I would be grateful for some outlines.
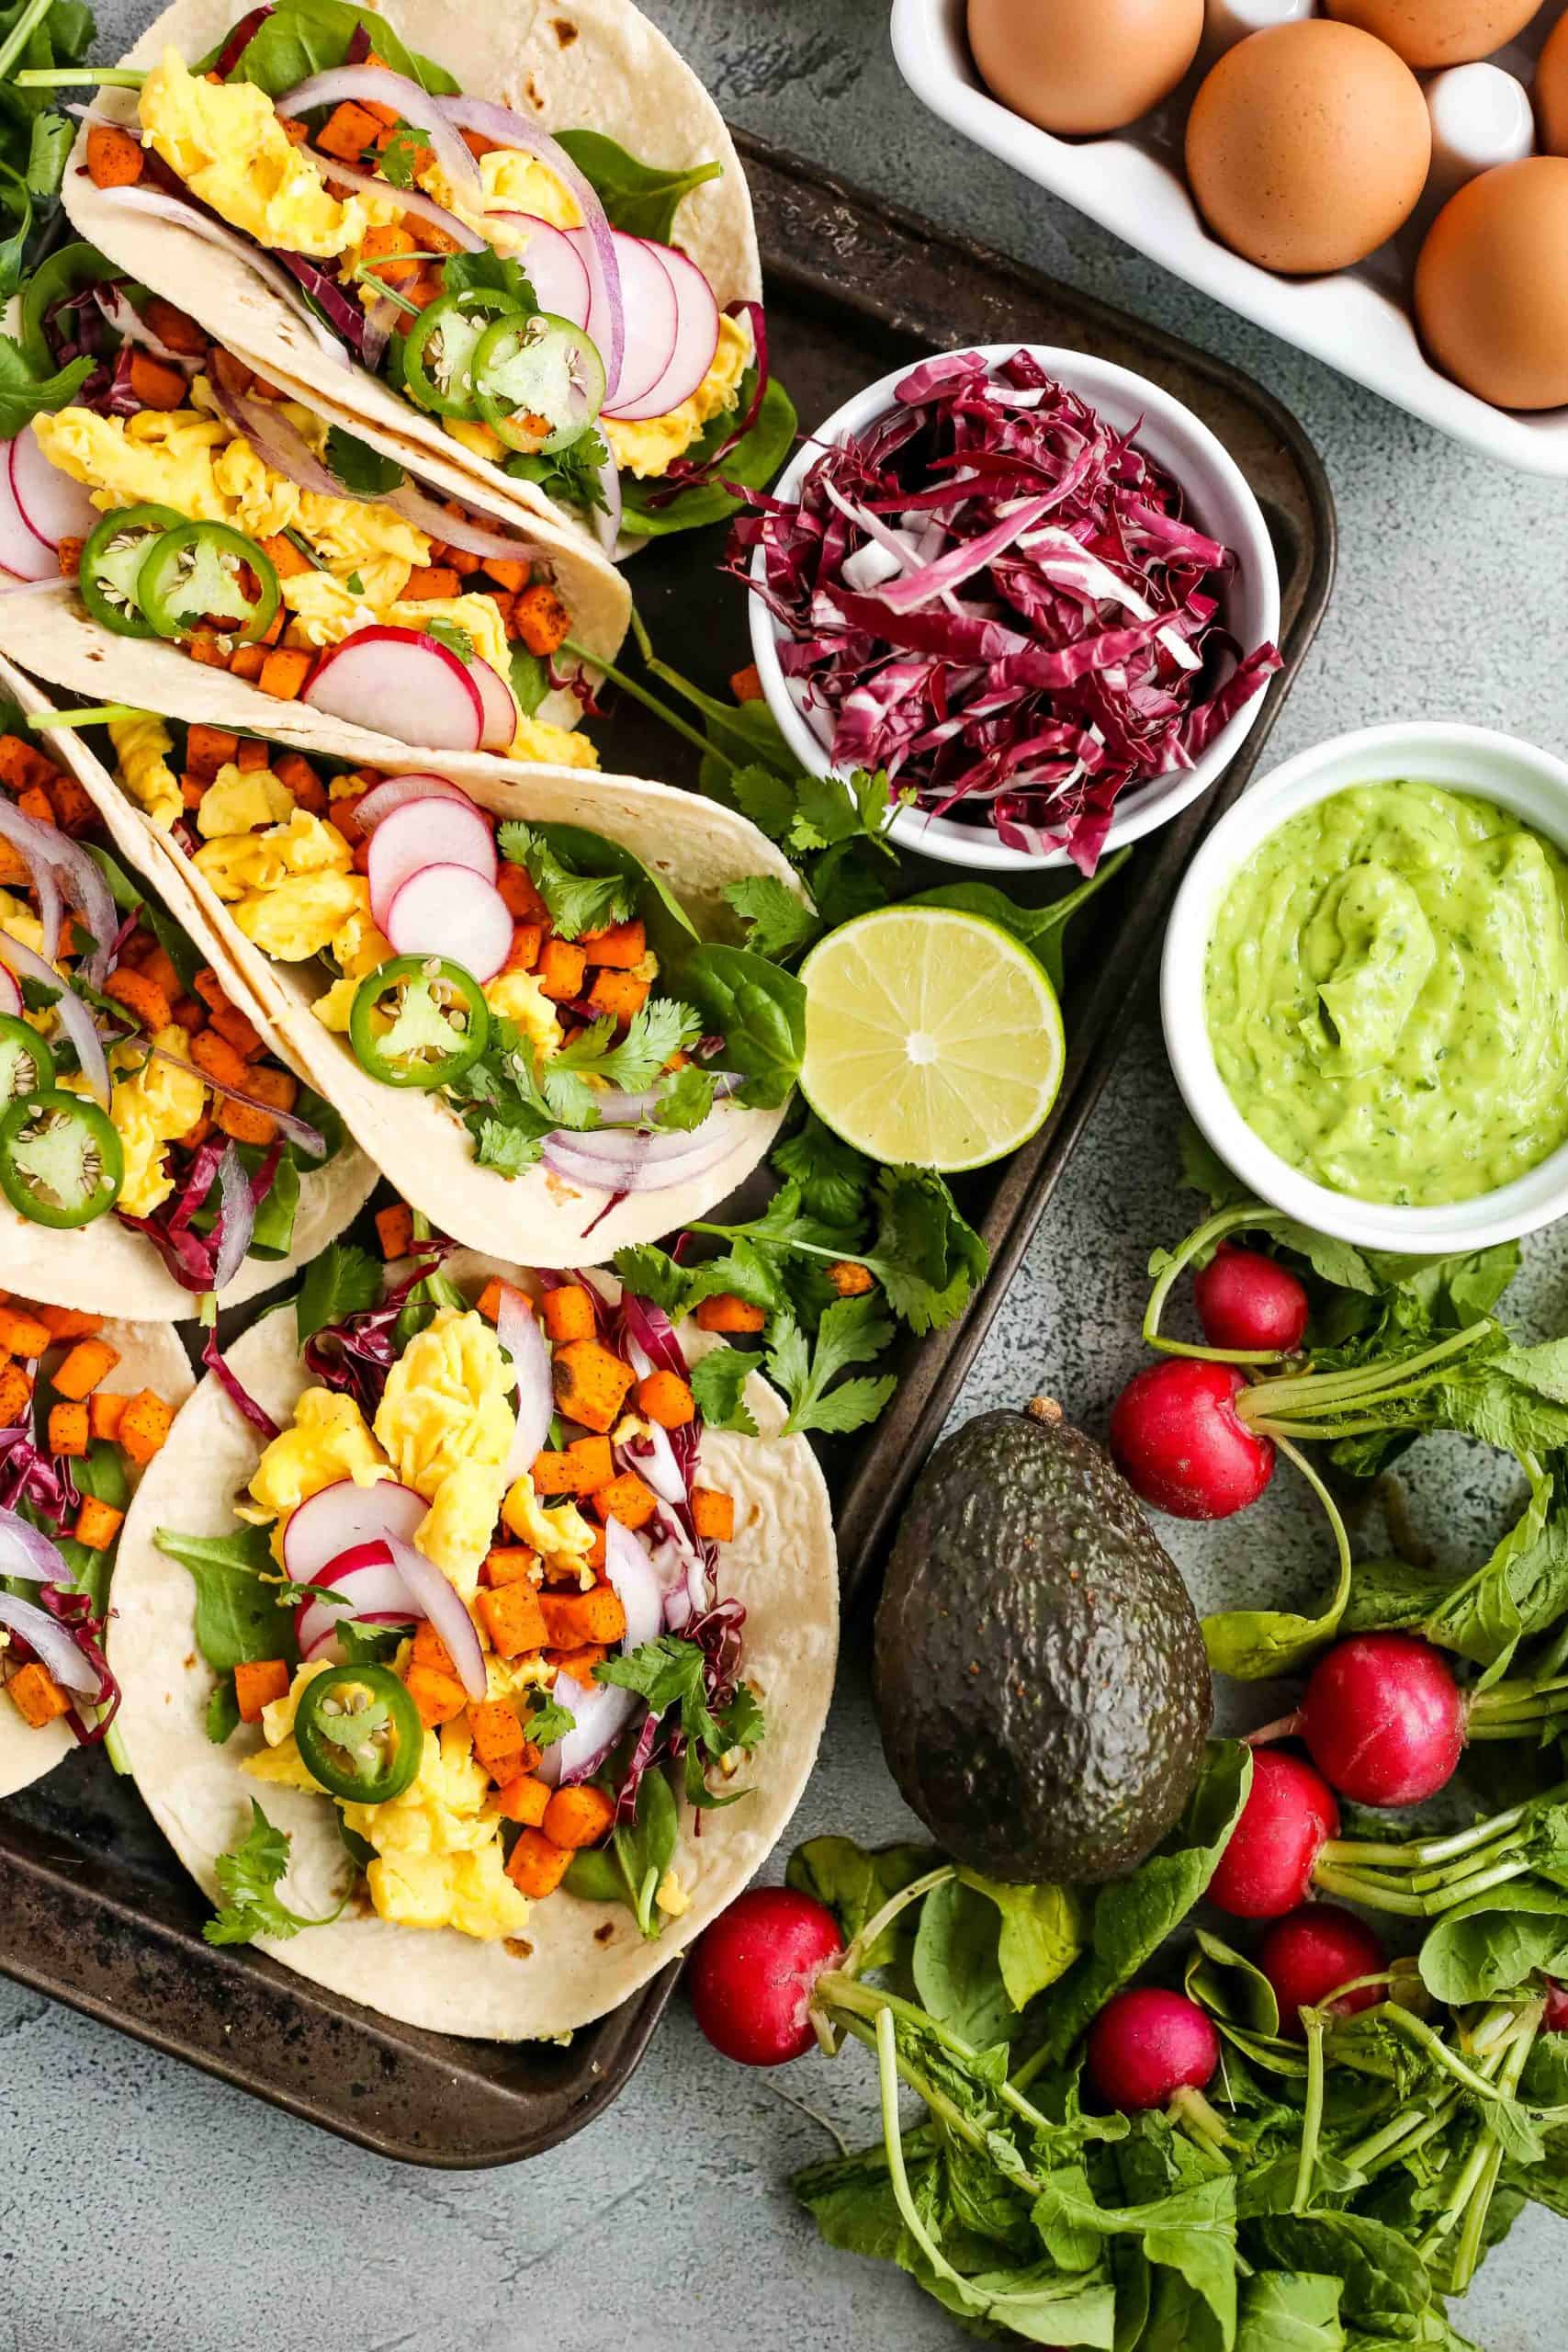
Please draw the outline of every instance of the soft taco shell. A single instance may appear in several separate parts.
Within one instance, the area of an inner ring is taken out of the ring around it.
[[[644,1942],[628,1910],[558,1894],[535,1907],[524,1939],[485,1944],[454,1931],[406,1928],[367,1913],[257,1948],[304,1975],[413,2027],[502,2041],[547,2037],[581,2026],[617,2006],[678,1953],[746,1885],[781,1834],[809,1777],[830,1700],[837,1645],[838,1566],[827,1492],[807,1441],[777,1437],[784,1408],[764,1381],[753,1376],[745,1394],[762,1435],[754,1440],[707,1431],[701,1446],[705,1476],[737,1497],[737,1537],[721,1551],[720,1589],[746,1605],[745,1672],[767,1708],[770,1729],[750,1768],[753,1792],[741,1804],[708,1815],[699,1838],[684,1804],[676,1863],[693,1901],[656,1940]],[[157,1526],[212,1536],[232,1530],[231,1498],[250,1481],[262,1442],[210,1377],[202,1383],[145,1478],[121,1538],[108,1656],[122,1690],[121,1735],[137,1783],[161,1829],[209,1898],[216,1898],[215,1862],[247,1829],[253,1796],[293,1841],[284,1899],[307,1915],[329,1911],[345,1885],[345,1861],[331,1802],[248,1779],[235,1760],[263,1743],[245,1727],[222,1747],[209,1741],[204,1719],[214,1679],[194,1645],[195,1587],[188,1574],[155,1546]],[[276,1420],[286,1423],[309,1378],[299,1363],[292,1313],[268,1316],[228,1351],[234,1373]],[[444,1269],[468,1290],[494,1272],[531,1288],[530,1278],[496,1260],[465,1251]],[[694,1360],[710,1342],[690,1329],[682,1339]]]
[[[131,1393],[149,1386],[175,1408],[190,1396],[194,1385],[190,1364],[178,1337],[168,1325],[110,1319],[104,1326],[103,1338],[120,1353],[112,1379]],[[28,1726],[7,1697],[0,1693],[0,1797],[9,1796],[44,1776],[78,1744],[62,1718],[38,1729]],[[4,1259],[7,1279],[17,1292],[50,1304],[61,1303],[12,1272],[8,1252]]]
[[[446,68],[468,95],[502,103],[547,130],[587,129],[606,133],[643,162],[677,172],[716,159],[724,173],[686,196],[676,217],[674,238],[704,271],[720,304],[761,298],[761,271],[749,188],[734,144],[716,105],[676,50],[628,0],[510,0],[504,10],[443,0],[400,0],[382,11],[409,49]],[[438,452],[500,501],[552,518],[557,531],[580,536],[539,492],[463,449],[440,425],[362,368],[338,365],[286,303],[243,262],[175,224],[141,218],[96,187],[85,167],[85,125],[64,175],[63,202],[75,228],[121,269],[183,307],[243,360],[415,450]],[[122,62],[136,68],[154,65],[171,44],[189,64],[217,47],[243,12],[243,0],[177,0],[146,30]],[[135,124],[136,93],[103,89],[94,110]]]
[[[552,1268],[608,1258],[622,1245],[653,1239],[705,1215],[737,1187],[771,1148],[785,1111],[726,1108],[734,1144],[718,1164],[680,1187],[628,1195],[610,1209],[608,1191],[586,1189],[539,1167],[513,1179],[476,1165],[467,1130],[434,1098],[381,1087],[365,1073],[345,1039],[329,1033],[309,1009],[331,979],[318,964],[275,964],[247,939],[205,879],[128,799],[81,739],[67,728],[53,730],[57,747],[112,825],[126,854],[208,946],[252,1014],[265,1023],[287,1059],[335,1104],[363,1150],[407,1200],[453,1238],[475,1247],[498,1242],[531,1263]],[[672,889],[706,938],[735,938],[735,920],[722,895],[728,883],[760,873],[800,888],[784,854],[744,818],[718,804],[652,782],[444,753],[438,766],[497,816],[586,825],[628,847]],[[277,736],[270,714],[288,707],[261,695],[265,711],[241,718],[215,695],[203,708],[157,700],[141,658],[161,650],[95,630],[96,670],[85,686],[55,654],[59,640],[38,618],[50,599],[0,600],[0,647],[26,638],[29,665],[102,701],[125,701]],[[380,743],[367,754],[355,730],[321,721],[303,748],[400,773],[414,764],[407,749]],[[220,673],[180,663],[201,680],[236,686]],[[63,641],[79,648],[84,632],[74,628]],[[184,895],[173,902],[171,876]]]
[[[0,1265],[6,1286],[46,1304],[96,1313],[113,1306],[145,1322],[183,1321],[196,1313],[196,1297],[170,1275],[152,1243],[108,1215],[79,1228],[56,1230],[32,1224],[0,1198]],[[291,1279],[350,1224],[378,1182],[378,1170],[356,1145],[346,1139],[343,1148],[319,1170],[302,1170],[293,1247],[284,1260],[247,1259],[221,1297],[224,1307],[240,1306]],[[146,857],[144,820],[113,789],[92,792],[107,831],[126,866],[152,884],[179,926],[207,952],[212,926],[190,885],[186,868],[171,858],[152,865]],[[250,1010],[270,1050],[314,1086],[317,1082],[290,1046],[283,1026],[262,1007]],[[37,687],[0,655],[0,691],[29,713],[51,707]],[[56,729],[45,739],[78,774],[78,741],[69,729]]]

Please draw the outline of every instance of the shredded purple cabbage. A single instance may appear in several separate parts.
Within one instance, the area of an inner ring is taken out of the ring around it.
[[[317,262],[302,254],[279,250],[272,257],[293,277],[324,315],[329,324],[343,336],[356,356],[363,360],[367,314],[359,304],[350,300],[328,273]]]
[[[116,1210],[120,1223],[142,1234],[154,1246],[171,1276],[189,1292],[201,1293],[212,1290],[223,1244],[226,1218],[220,1204],[210,1233],[202,1237],[191,1229],[192,1221],[210,1194],[228,1137],[218,1135],[208,1138],[192,1155],[188,1167],[169,1197],[147,1216]],[[281,1156],[281,1141],[274,1141],[250,1182],[253,1212],[259,1209],[271,1189]]]
[[[273,12],[271,0],[266,0],[266,4],[253,8],[237,21],[215,60],[212,70],[220,80],[226,81],[260,27]]]
[[[1190,765],[1281,663],[1272,643],[1244,651],[1216,617],[1236,556],[1184,520],[1182,488],[1136,447],[1136,429],[1120,435],[1021,350],[993,368],[975,352],[940,356],[917,368],[897,385],[893,410],[867,431],[824,448],[793,504],[754,490],[733,529],[728,561],[786,630],[780,664],[832,723],[832,758],[843,768],[884,769],[927,812],[990,827],[1008,846],[1039,852],[1064,845],[1085,874],[1094,871],[1120,795],[1131,786]],[[761,548],[763,581],[750,581],[750,558]]]
[[[280,1434],[278,1425],[259,1403],[250,1395],[224,1358],[219,1345],[216,1329],[209,1331],[200,1360],[205,1368],[213,1374],[231,1403],[246,1420],[270,1442]]]
[[[435,1272],[457,1245],[443,1238],[419,1244],[410,1257],[411,1271],[396,1283],[385,1286],[380,1305],[350,1315],[313,1334],[303,1350],[303,1362],[312,1376],[329,1387],[353,1396],[367,1420],[373,1419],[396,1356],[394,1327],[412,1293]]]

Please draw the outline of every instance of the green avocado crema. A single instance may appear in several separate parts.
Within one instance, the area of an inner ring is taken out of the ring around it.
[[[1300,813],[1267,839],[1231,883],[1213,928],[1205,974],[1205,1014],[1219,1071],[1246,1122],[1280,1158],[1322,1184],[1367,1202],[1423,1208],[1468,1200],[1522,1176],[1568,1139],[1568,861],[1529,825],[1487,802],[1420,782],[1392,781],[1349,788]]]

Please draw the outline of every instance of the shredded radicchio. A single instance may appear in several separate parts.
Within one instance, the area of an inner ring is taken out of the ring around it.
[[[231,1401],[243,1417],[270,1442],[281,1433],[272,1416],[249,1393],[221,1353],[215,1330],[209,1330],[202,1352],[200,1362],[216,1378]]]
[[[98,1688],[90,1696],[71,1692],[72,1727],[79,1743],[87,1747],[103,1741],[118,1710],[121,1693],[100,1643],[105,1621],[96,1615],[89,1594],[52,1585],[38,1587],[39,1600],[51,1615],[67,1630],[77,1650],[98,1678]]]
[[[0,1505],[12,1510],[26,1507],[56,1541],[67,1535],[82,1501],[66,1456],[51,1456],[39,1447],[25,1421],[0,1430]],[[90,1746],[103,1739],[119,1705],[119,1690],[100,1645],[104,1622],[96,1615],[89,1594],[63,1585],[41,1583],[30,1589],[32,1596],[67,1632],[87,1665],[97,1675],[97,1688],[90,1696],[70,1691],[72,1729],[79,1743]],[[7,1638],[13,1650],[26,1657],[34,1656],[24,1637],[11,1630]]]
[[[353,1396],[367,1420],[373,1419],[397,1353],[393,1329],[412,1291],[436,1272],[456,1244],[443,1238],[420,1244],[411,1255],[410,1271],[395,1283],[387,1285],[378,1306],[360,1310],[318,1330],[306,1344],[302,1360],[312,1376],[329,1387]]]
[[[226,1231],[226,1214],[220,1205],[210,1232],[203,1237],[192,1230],[192,1221],[210,1195],[228,1139],[220,1136],[208,1138],[192,1155],[187,1170],[168,1197],[149,1216],[136,1216],[121,1209],[115,1212],[122,1224],[142,1234],[156,1249],[171,1276],[186,1289],[197,1295],[213,1290]],[[274,1141],[250,1181],[252,1220],[272,1189],[282,1150],[281,1142]]]
[[[1136,447],[1137,427],[1120,435],[1021,350],[994,368],[975,352],[941,356],[916,368],[897,385],[893,409],[868,430],[825,447],[793,504],[753,490],[733,530],[728,561],[786,630],[780,664],[832,724],[831,756],[843,768],[883,769],[929,813],[991,826],[1006,846],[1038,853],[1064,845],[1085,874],[1093,872],[1123,789],[1192,764],[1281,663],[1271,642],[1245,651],[1215,616],[1236,555],[1184,521],[1182,488]],[[761,548],[762,580],[750,580],[750,559]]]

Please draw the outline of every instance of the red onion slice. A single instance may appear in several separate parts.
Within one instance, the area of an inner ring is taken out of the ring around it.
[[[342,501],[349,494],[310,447],[302,433],[276,404],[236,393],[227,381],[226,355],[216,355],[210,377],[215,399],[228,422],[243,436],[265,465],[305,491]]]
[[[151,1056],[197,1079],[209,1091],[264,1114],[276,1125],[279,1132],[297,1144],[314,1159],[324,1159],[328,1149],[325,1136],[306,1120],[266,1102],[260,1098],[214,1078],[209,1072],[162,1047],[152,1046]]]
[[[536,156],[570,190],[581,214],[588,243],[583,251],[592,298],[587,331],[600,350],[605,370],[607,397],[615,395],[619,385],[626,345],[626,322],[618,258],[612,231],[600,197],[563,147],[544,130],[499,104],[459,94],[436,101],[447,121]]]
[[[527,1474],[547,1442],[555,1409],[548,1344],[521,1292],[502,1284],[497,1325],[497,1338],[511,1358],[517,1378],[516,1423],[504,1473],[509,1483]]]
[[[626,346],[618,382],[613,397],[607,388],[603,412],[606,417],[619,416],[623,409],[632,410],[659,381],[674,357],[679,330],[679,307],[674,283],[661,263],[662,249],[646,240],[630,237],[617,231],[613,235],[626,305]]]
[[[590,1777],[617,1739],[637,1708],[644,1703],[633,1691],[596,1682],[584,1686],[564,1672],[558,1671],[552,1690],[552,1699],[573,1714],[574,1727],[545,1750],[536,1775],[551,1786],[568,1784]]]
[[[219,1160],[220,1212],[221,1236],[214,1264],[212,1285],[215,1294],[221,1294],[242,1268],[254,1233],[255,1212],[249,1180],[239,1157],[237,1147],[231,1141]]]
[[[98,190],[101,199],[119,209],[139,211],[177,226],[231,255],[255,273],[283,300],[293,316],[301,321],[323,350],[345,366],[349,357],[339,338],[308,307],[294,280],[252,242],[179,198],[159,189],[139,185]]]
[[[630,1156],[621,1161],[582,1154],[579,1148],[588,1137],[558,1130],[545,1139],[541,1153],[547,1164],[569,1181],[590,1189],[614,1193],[646,1193],[668,1189],[703,1174],[723,1158],[728,1148],[728,1138],[721,1138],[677,1159],[650,1163]]]
[[[399,735],[405,741],[418,740],[437,751],[479,751],[483,735],[483,705],[465,665],[446,647],[419,630],[380,624],[361,628],[322,654],[301,695],[304,704],[326,715],[379,732]],[[411,722],[399,722],[394,715],[405,706],[417,715]]]
[[[615,1089],[603,1089],[596,1094],[595,1104],[602,1127],[625,1127],[641,1125],[652,1118],[662,1098],[660,1089],[652,1089],[629,1094]],[[746,1082],[739,1073],[724,1072],[716,1074],[716,1103],[734,1092]],[[705,1131],[705,1123],[682,1138],[687,1145]]]
[[[513,918],[494,885],[468,866],[451,862],[426,865],[402,883],[390,903],[383,929],[398,955],[435,956],[460,964],[482,986],[502,969],[512,945]]]
[[[438,1568],[411,1544],[391,1534],[385,1539],[389,1552],[410,1593],[442,1639],[466,1691],[471,1699],[483,1699],[487,1686],[486,1664],[480,1642],[463,1599]]]
[[[464,808],[442,796],[407,799],[374,827],[366,861],[372,912],[378,926],[387,931],[393,902],[407,881],[425,868],[442,865],[464,866],[493,885],[497,870],[497,853],[491,820],[472,803]]]
[[[62,882],[94,939],[94,948],[83,964],[84,974],[93,987],[101,987],[111,967],[113,945],[119,928],[118,916],[103,873],[88,852],[59,827],[31,818],[0,796],[0,837],[8,840],[23,856],[39,896],[50,956],[59,943],[59,884]]]
[[[58,1684],[96,1697],[102,1687],[102,1675],[87,1662],[65,1626],[35,1604],[0,1592],[0,1624],[8,1625],[33,1649]]]
[[[676,301],[676,326],[666,368],[640,397],[628,392],[617,397],[614,410],[605,413],[626,423],[670,413],[698,390],[713,364],[719,340],[721,313],[705,274],[684,254],[666,245],[652,248],[671,287]]]
[[[433,497],[411,481],[385,495],[383,502],[389,508],[440,543],[482,559],[491,558],[536,564],[546,560],[538,546],[522,537],[478,524],[464,516],[452,515]],[[344,495],[340,484],[336,494]]]
[[[592,302],[589,266],[571,234],[539,218],[524,212],[498,211],[491,217],[526,224],[527,243],[513,255],[525,271],[541,309],[587,332]]]
[[[367,310],[361,346],[361,357],[366,368],[373,373],[379,371],[393,333],[398,326],[402,314],[399,301],[389,294],[376,299]]]
[[[615,1449],[618,1466],[632,1470],[650,1486],[660,1499],[673,1507],[683,1508],[689,1504],[689,1487],[676,1458],[668,1432],[657,1423],[649,1421],[647,1435]]]
[[[389,778],[366,794],[356,806],[354,818],[363,831],[370,831],[394,809],[414,799],[432,797],[446,799],[468,808],[477,806],[457,784],[432,772],[411,772]]]
[[[447,183],[481,204],[484,187],[479,164],[437,100],[412,80],[384,65],[351,64],[314,74],[274,100],[276,113],[285,119],[295,119],[321,107],[333,107],[342,99],[396,106],[405,123],[423,130]],[[377,193],[406,206],[411,190],[394,187],[383,178],[371,182]],[[317,158],[326,175],[334,178],[341,175],[337,158]]]
[[[59,993],[52,1009],[75,1050],[82,1073],[93,1099],[107,1114],[110,1108],[111,1086],[107,1057],[88,1007],[50,963],[0,927],[0,957],[17,973],[39,980]]]
[[[635,1533],[612,1516],[605,1525],[605,1577],[623,1603],[627,1623],[622,1648],[628,1653],[657,1638],[662,1629],[664,1594],[650,1556]]]
[[[30,422],[9,444],[9,467],[12,494],[27,526],[57,558],[60,542],[69,537],[85,538],[102,519],[85,487],[54,465],[45,454]]]
[[[321,1489],[298,1506],[286,1523],[283,1540],[283,1564],[291,1581],[300,1584],[332,1582],[332,1566],[355,1548],[380,1542],[391,1533],[410,1542],[429,1509],[426,1500],[411,1487],[386,1479],[366,1487],[344,1477]]]
[[[308,1661],[333,1641],[343,1624],[353,1622],[397,1624],[415,1623],[423,1615],[393,1565],[385,1542],[374,1541],[355,1545],[309,1581],[345,1595],[342,1606],[318,1597],[300,1604],[295,1614],[296,1640],[302,1657]]]
[[[393,189],[384,179],[338,162],[335,158],[323,164],[330,181],[344,184],[378,199],[395,201],[402,212],[420,218],[469,253],[485,251],[488,241],[457,216],[415,187]]]
[[[73,1580],[62,1555],[48,1537],[12,1510],[0,1508],[0,1576],[69,1587]]]
[[[177,352],[155,334],[133,306],[118,285],[101,283],[92,288],[94,300],[109,326],[124,340],[145,348],[189,378],[196,372],[201,363],[193,356]]]
[[[18,1019],[24,1012],[24,1002],[18,987],[12,974],[4,965],[0,963],[0,1014]]]
[[[508,752],[517,733],[521,716],[517,701],[508,682],[484,658],[476,656],[467,666],[480,695],[483,711],[483,737],[480,749],[491,752]]]

